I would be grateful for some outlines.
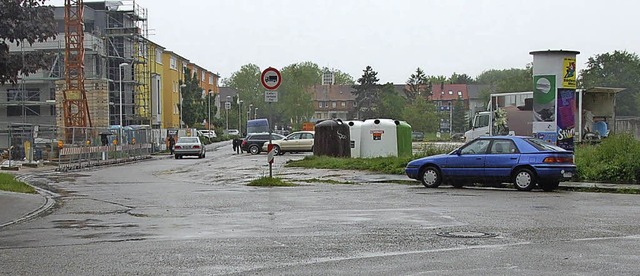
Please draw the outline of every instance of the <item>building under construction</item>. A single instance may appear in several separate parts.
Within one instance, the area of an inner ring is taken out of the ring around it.
[[[124,1],[84,2],[84,76],[88,107],[92,127],[105,127],[112,125],[151,124],[150,67],[149,62],[147,12],[133,1]],[[54,131],[64,126],[63,104],[65,51],[65,7],[55,7],[55,18],[58,24],[56,39],[30,45],[23,43],[19,46],[11,45],[10,51],[14,53],[26,53],[32,51],[44,51],[52,54],[52,65],[48,68],[31,75],[20,77],[16,85],[6,84],[0,87],[0,91],[7,91],[7,98],[0,97],[0,147],[4,148],[11,144],[31,134],[35,125],[42,132],[46,130]]]

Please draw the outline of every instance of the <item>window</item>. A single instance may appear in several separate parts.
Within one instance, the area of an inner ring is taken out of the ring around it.
[[[7,106],[7,117],[26,116],[39,116],[40,112],[40,106],[33,106],[29,105],[31,106],[24,106],[24,110],[22,106]]]
[[[213,75],[210,75],[209,78],[209,84],[212,85],[214,84],[214,80]]]
[[[206,81],[206,76],[205,71],[202,71],[201,74],[201,81],[204,82]]]
[[[481,140],[476,140],[462,149],[461,152],[462,155],[469,154],[482,154],[486,153],[488,146],[490,141],[488,140],[483,139]]]
[[[155,55],[155,57],[156,63],[161,64],[162,64],[162,50],[160,49],[156,49],[155,52],[156,57]]]
[[[171,57],[170,60],[170,68],[174,70],[177,70],[177,63],[175,58],[173,57]]]
[[[332,108],[336,108],[337,104],[336,102],[332,102],[332,104],[331,102]]]
[[[357,107],[357,102],[354,101],[353,103],[353,107]]]
[[[7,101],[40,101],[40,93],[39,89],[29,89],[25,90],[15,89],[7,89]]]
[[[495,154],[504,154],[517,153],[517,151],[516,147],[512,141],[510,140],[494,140],[494,141],[491,147],[490,153]]]
[[[323,102],[319,102],[319,108],[323,108]]]
[[[453,95],[453,91],[451,90],[449,90],[448,93],[449,95]]]
[[[462,91],[458,91],[457,94],[458,96],[462,96]]]
[[[192,72],[194,76],[196,76],[197,79],[198,72],[197,68],[194,67],[193,70],[193,72]]]
[[[341,102],[341,107],[346,107],[346,102],[342,101],[344,102]]]
[[[441,95],[444,95],[446,93],[443,91],[441,91]]]

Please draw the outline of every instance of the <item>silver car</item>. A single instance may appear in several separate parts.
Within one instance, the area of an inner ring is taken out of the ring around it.
[[[177,142],[174,147],[174,151],[175,159],[183,158],[181,157],[186,156],[196,156],[199,158],[204,158],[206,153],[206,149],[204,145],[200,141],[199,137],[179,137]]]

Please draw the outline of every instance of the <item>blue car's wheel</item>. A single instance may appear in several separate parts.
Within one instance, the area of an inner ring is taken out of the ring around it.
[[[529,191],[533,189],[536,185],[536,178],[534,173],[530,170],[526,168],[522,168],[518,170],[517,170],[515,174],[513,176],[513,182],[516,188],[521,191]]]
[[[442,177],[441,173],[437,168],[433,167],[429,166],[431,167],[426,167],[422,169],[420,175],[420,179],[423,185],[428,188],[436,188],[440,185],[442,181]]]

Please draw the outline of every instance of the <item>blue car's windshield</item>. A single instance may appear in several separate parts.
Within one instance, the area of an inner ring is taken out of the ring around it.
[[[566,150],[560,147],[550,144],[543,140],[535,138],[529,138],[527,139],[523,139],[526,141],[538,150],[541,151],[566,151]]]

